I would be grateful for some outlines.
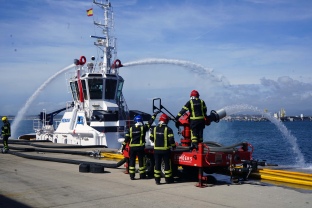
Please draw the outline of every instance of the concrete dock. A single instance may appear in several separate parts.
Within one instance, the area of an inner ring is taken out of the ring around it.
[[[79,165],[22,158],[12,154],[0,154],[0,208],[21,207],[36,207],[40,208],[49,207],[76,208],[89,207],[155,207],[159,208],[164,207],[213,207],[217,208],[226,207],[248,208],[253,207],[273,207],[294,208],[307,207],[312,207],[312,193],[308,191],[303,191],[269,185],[265,185],[260,183],[246,183],[239,185],[233,185],[226,182],[218,181],[217,184],[202,188],[195,187],[196,182],[178,181],[172,184],[165,184],[163,179],[161,185],[156,185],[153,179],[135,180],[131,181],[128,175],[124,173],[125,169],[123,165],[118,168],[105,168],[105,173],[85,173],[79,172]],[[82,156],[76,155],[62,155],[62,157],[68,157],[68,159],[81,159]],[[39,154],[35,152],[31,154]]]

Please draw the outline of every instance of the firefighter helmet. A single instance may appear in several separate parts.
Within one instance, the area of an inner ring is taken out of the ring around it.
[[[134,122],[137,123],[139,122],[143,123],[143,119],[141,115],[138,115],[134,117]]]
[[[7,117],[5,116],[3,116],[2,119],[2,121],[7,121]]]
[[[198,99],[199,95],[198,91],[194,90],[192,90],[190,94],[190,97],[197,97]]]
[[[162,114],[159,119],[159,121],[161,121],[167,124],[169,122],[169,118],[166,114]]]

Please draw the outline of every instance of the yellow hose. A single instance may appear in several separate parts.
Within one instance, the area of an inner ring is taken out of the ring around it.
[[[114,153],[102,152],[101,155],[104,159],[111,159],[115,160],[116,159],[120,160],[124,158],[124,157],[123,155],[118,153]],[[136,161],[138,161],[138,158],[136,158]]]
[[[299,184],[301,185],[312,186],[312,182],[295,179],[293,179],[277,176],[268,175],[264,174],[261,174],[261,179],[271,180],[276,181],[288,183]]]
[[[258,171],[260,175],[260,178],[263,179],[274,181],[296,184],[308,186],[312,186],[312,174],[302,173],[288,171],[280,170],[264,169]]]
[[[295,179],[308,181],[312,182],[312,174],[296,172],[287,171],[281,170],[263,169],[264,170],[259,170],[259,172],[261,175],[264,174],[268,174],[278,176],[283,176],[283,177]]]
[[[121,154],[115,153],[111,153],[103,152],[102,151],[101,156],[105,158],[116,159],[122,159],[125,157]]]

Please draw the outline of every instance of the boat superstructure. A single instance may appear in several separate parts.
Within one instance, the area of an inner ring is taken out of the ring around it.
[[[59,123],[53,127],[53,117],[58,111],[48,114],[45,112],[41,113],[39,125],[35,128],[37,140],[49,140],[55,143],[85,145],[104,145],[110,148],[119,148],[120,144],[118,140],[124,138],[125,127],[131,123],[126,121],[133,118],[135,114],[141,114],[145,120],[149,119],[151,115],[138,111],[129,111],[122,92],[124,80],[119,74],[119,69],[122,65],[120,60],[116,58],[117,54],[116,49],[116,39],[110,34],[113,27],[113,15],[111,3],[107,1],[104,3],[99,3],[94,0],[93,3],[103,9],[104,13],[104,22],[94,22],[94,25],[102,30],[102,36],[90,36],[96,40],[94,44],[102,53],[99,58],[91,56],[89,63],[84,55],[74,60],[75,68],[74,72],[67,74],[67,79],[73,102],[67,105],[65,113]]]

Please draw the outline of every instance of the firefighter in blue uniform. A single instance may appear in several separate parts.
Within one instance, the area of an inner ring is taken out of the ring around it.
[[[198,143],[203,142],[203,131],[205,127],[205,117],[207,117],[207,108],[205,103],[201,98],[200,100],[198,91],[194,90],[190,93],[190,100],[183,106],[181,110],[175,118],[178,121],[181,116],[188,111],[189,111],[190,115],[189,120],[190,118],[191,138],[192,144],[192,148],[194,148],[198,149]],[[178,128],[179,122],[176,122],[176,125]]]
[[[155,162],[154,175],[156,184],[158,185],[160,184],[161,176],[161,166],[162,160],[164,161],[164,165],[165,165],[164,171],[165,179],[166,183],[170,183],[173,182],[172,171],[172,169],[170,157],[171,148],[175,150],[176,146],[172,129],[168,126],[167,125],[169,121],[169,117],[165,114],[162,114],[159,119],[159,121],[158,125],[154,127],[151,131],[150,138],[150,140],[154,142],[154,154]]]
[[[158,112],[155,112],[154,114],[148,122],[147,124],[143,124],[143,119],[141,115],[134,116],[134,120],[135,124],[127,131],[125,135],[125,139],[122,145],[122,151],[124,150],[127,143],[129,143],[130,150],[129,151],[129,171],[130,179],[133,180],[135,179],[135,168],[136,156],[138,156],[139,164],[139,169],[140,179],[145,179],[146,177],[146,167],[144,159],[145,140],[146,132],[150,129],[151,125],[154,121]]]
[[[3,125],[1,129],[1,132],[3,140],[3,153],[5,153],[9,150],[8,143],[8,139],[11,135],[11,131],[10,124],[6,116],[4,116],[3,118],[2,116]]]

